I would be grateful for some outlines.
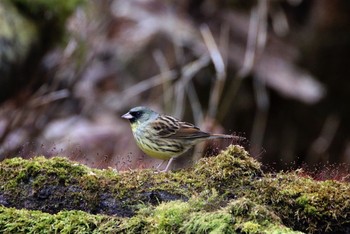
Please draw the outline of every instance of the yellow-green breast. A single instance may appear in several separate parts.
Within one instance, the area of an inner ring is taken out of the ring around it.
[[[182,143],[177,141],[177,140],[162,138],[158,136],[153,136],[151,131],[147,130],[147,126],[138,122],[134,122],[136,123],[131,124],[132,131],[136,142],[139,148],[146,154],[151,157],[164,160],[169,160],[170,158],[178,156],[185,152],[187,147],[185,148]]]

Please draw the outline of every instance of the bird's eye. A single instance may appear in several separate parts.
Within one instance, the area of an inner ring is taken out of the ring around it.
[[[131,115],[135,117],[136,118],[140,117],[141,116],[141,112],[139,111],[134,111],[130,113],[132,114]]]

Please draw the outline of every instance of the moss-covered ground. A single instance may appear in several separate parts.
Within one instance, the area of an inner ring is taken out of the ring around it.
[[[38,157],[28,160],[18,158],[8,159],[0,163],[0,232],[9,233],[46,233],[209,233],[293,233],[299,231],[309,233],[331,233],[346,232],[350,230],[350,183],[329,180],[325,181],[317,181],[294,172],[273,174],[263,174],[259,163],[255,160],[241,147],[232,145],[215,157],[201,159],[194,167],[167,173],[156,173],[151,170],[142,170],[118,172],[111,169],[103,170],[92,169],[60,157],[50,158]]]

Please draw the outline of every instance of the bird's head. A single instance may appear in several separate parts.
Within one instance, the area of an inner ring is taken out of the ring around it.
[[[131,109],[125,114],[121,116],[122,118],[127,119],[129,120],[131,124],[133,124],[138,123],[138,124],[146,122],[150,120],[153,120],[157,118],[158,117],[158,113],[157,113],[152,110],[148,108],[143,106],[138,106],[140,107],[135,107]]]

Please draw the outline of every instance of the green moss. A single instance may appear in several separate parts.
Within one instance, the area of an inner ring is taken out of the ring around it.
[[[260,227],[259,233],[271,233],[282,230],[293,232],[278,222],[269,226],[254,219],[242,223],[238,223],[237,216],[247,216],[247,220],[249,218],[243,209],[241,213],[232,214],[231,209],[223,208],[219,208],[215,211],[209,212],[205,211],[201,211],[193,204],[201,204],[194,197],[188,202],[175,201],[165,203],[155,206],[146,207],[142,209],[132,218],[123,218],[100,215],[94,215],[79,211],[62,211],[56,214],[50,214],[38,211],[30,211],[23,209],[6,208],[0,205],[0,232],[3,233],[213,233],[233,233],[237,232],[244,233],[257,233],[257,227]],[[264,232],[268,230],[272,232]],[[247,202],[244,199],[243,203]]]
[[[268,207],[261,205],[246,198],[241,198],[231,202],[227,207],[227,208],[235,219],[235,230],[241,230],[245,233],[259,233],[263,231],[261,230],[269,229],[273,226],[278,226],[285,227],[282,223],[281,219],[272,211]]]
[[[3,203],[12,206],[36,209],[56,214],[64,209],[73,210],[81,210],[93,213],[116,215],[120,217],[117,231],[125,233],[233,233],[294,233],[293,229],[308,232],[343,231],[350,226],[348,218],[350,213],[349,184],[333,181],[315,181],[307,177],[302,177],[297,173],[262,174],[260,164],[253,159],[239,146],[231,146],[216,157],[202,159],[193,168],[166,173],[155,173],[150,170],[138,170],[119,173],[111,169],[105,170],[92,169],[59,157],[48,159],[40,156],[30,160],[17,158],[9,159],[0,163],[0,196]]]
[[[150,233],[150,225],[148,219],[147,221],[147,217],[142,216],[138,215],[140,216],[135,216],[128,219],[124,219],[126,220],[120,224],[118,228],[118,233],[131,233],[129,234],[138,233]],[[109,232],[112,233],[114,232]]]
[[[209,233],[213,234],[230,233],[234,233],[233,226],[233,221],[232,216],[228,213],[217,212],[207,213],[197,212],[190,215],[188,220],[183,223],[183,227],[180,229],[185,233]]]
[[[231,180],[233,176],[240,178],[253,178],[258,177],[262,175],[261,164],[255,160],[245,151],[243,147],[230,145],[226,150],[221,152],[220,154],[213,158],[205,158],[199,161],[197,165],[195,165],[194,172],[196,174],[203,175],[210,179],[214,181],[222,181]],[[246,183],[242,179],[242,184]],[[214,175],[213,172],[217,172]]]
[[[69,209],[83,207],[88,210],[93,210],[97,203],[96,198],[97,194],[93,192],[100,188],[99,184],[93,174],[92,170],[80,164],[75,164],[64,158],[56,157],[49,160],[43,157],[38,157],[28,160],[24,160],[19,158],[15,158],[6,160],[1,163],[0,173],[0,177],[2,181],[1,190],[2,194],[6,197],[8,204],[17,207],[26,207],[23,205],[31,201],[30,206],[33,209],[38,209],[49,212],[57,212],[64,207]],[[41,201],[36,204],[35,201]],[[64,196],[67,200],[62,199]]]
[[[204,205],[203,197],[192,197],[188,202],[176,201],[162,203],[157,206],[146,207],[138,211],[136,215],[128,220],[131,221],[124,224],[123,230],[137,230],[143,233],[233,233],[269,233],[283,231],[291,233],[296,233],[284,226],[281,222],[281,220],[266,208],[253,202],[243,198],[237,200],[233,200],[224,206],[219,206],[209,211],[207,210],[208,204]]]
[[[310,204],[313,198],[313,196],[317,196],[317,194],[303,194],[295,200],[297,205],[298,204],[300,207],[304,207],[304,212],[307,214],[312,215],[316,215],[317,213],[317,208],[311,205]]]
[[[38,186],[42,185],[44,183],[48,183],[57,185],[58,183],[67,184],[77,181],[81,176],[85,175],[92,170],[85,166],[78,164],[73,164],[68,160],[64,158],[60,157],[56,157],[49,160],[42,156],[40,157],[35,157],[34,159],[26,160],[19,158],[14,158],[6,160],[1,163],[0,171],[2,179],[6,180],[10,182],[5,185],[7,185],[6,189],[11,189],[16,187],[22,183],[26,183],[30,180],[33,185]],[[48,181],[48,177],[53,177],[56,179]],[[89,179],[89,184],[91,181]]]
[[[188,215],[191,209],[189,203],[178,201],[172,201],[174,202],[163,203],[158,206],[154,209],[154,214],[151,221],[152,225],[152,229],[153,231],[157,231],[159,233],[177,233],[180,228]]]
[[[239,226],[243,226],[242,227],[241,229],[243,233],[260,233],[261,231],[261,227],[260,225],[256,223],[251,221],[248,221],[243,223]]]
[[[118,231],[118,226],[123,220],[119,218],[100,215],[93,215],[80,211],[62,211],[54,215],[53,215],[38,211],[30,211],[23,209],[6,208],[0,205],[0,232],[3,233],[72,233],[112,233]]]
[[[194,192],[200,193],[205,190],[215,189],[220,194],[224,194],[228,196],[245,186],[249,186],[251,180],[262,175],[260,165],[257,161],[250,157],[243,147],[232,145],[215,157],[201,159],[194,167],[186,170],[181,170],[174,173],[162,173],[156,176],[152,176],[151,180],[155,179],[157,183],[163,181],[171,181],[171,183],[159,183],[161,188],[165,190],[172,190],[177,189],[179,193],[191,196]]]
[[[270,204],[271,209],[288,225],[296,229],[312,233],[321,231],[324,232],[336,232],[342,230],[341,227],[350,227],[350,221],[347,217],[350,213],[350,184],[348,183],[329,180],[327,181],[316,181],[308,177],[302,176],[297,172],[281,173],[274,175],[267,175],[260,180],[256,180],[253,185],[255,191],[246,193],[247,196],[262,204]]]
[[[275,225],[271,225],[266,227],[262,233],[269,234],[301,234],[305,232],[295,231],[290,228],[285,227],[287,226],[277,224]]]
[[[294,233],[298,233],[284,226],[279,218],[265,207],[257,204],[247,199],[243,198],[230,201],[225,207],[218,207],[207,212],[203,207],[202,197],[193,197],[187,202],[178,201],[163,203],[156,207],[154,209],[152,213],[147,219],[151,227],[150,233],[237,233],[269,233],[283,231]]]

